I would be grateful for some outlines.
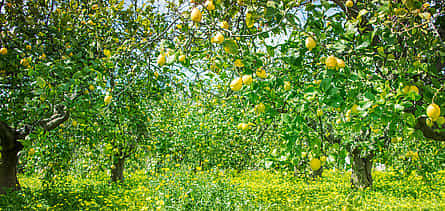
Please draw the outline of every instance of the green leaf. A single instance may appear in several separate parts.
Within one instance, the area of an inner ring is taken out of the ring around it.
[[[41,77],[37,77],[36,84],[37,82],[37,84],[40,88],[44,88],[46,84],[46,81]]]
[[[332,78],[325,78],[327,79],[323,79],[320,86],[321,87],[323,91],[328,91],[330,89],[331,85]]]

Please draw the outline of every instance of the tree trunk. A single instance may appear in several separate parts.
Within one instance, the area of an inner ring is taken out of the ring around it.
[[[3,194],[9,191],[13,191],[20,190],[20,185],[17,178],[17,171],[18,153],[21,148],[22,147],[18,147],[17,150],[2,153],[2,157],[0,167],[0,194]]]
[[[352,163],[351,186],[354,188],[358,188],[363,189],[369,187],[371,187],[373,181],[371,172],[372,170],[372,155],[365,156],[361,156],[360,154],[360,150],[354,150],[351,154],[352,159]]]
[[[115,158],[114,164],[114,168],[112,168],[111,173],[112,173],[111,178],[112,182],[123,182],[124,177],[123,175],[125,163],[125,157],[120,157],[116,159]]]
[[[1,146],[0,153],[1,157],[0,162],[0,194],[3,194],[9,191],[13,191],[20,190],[20,186],[17,177],[17,172],[18,152],[24,147],[21,143],[17,141],[18,134],[5,123],[0,121],[0,148]]]

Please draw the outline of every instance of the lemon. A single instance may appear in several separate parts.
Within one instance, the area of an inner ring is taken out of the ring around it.
[[[162,53],[158,56],[157,61],[157,63],[160,67],[161,66],[165,65],[166,61],[165,55]]]
[[[249,12],[246,14],[246,24],[248,28],[249,28],[253,27],[255,22],[254,19],[253,15]]]
[[[356,104],[354,104],[351,109],[351,112],[355,114],[356,113],[358,113],[359,106]]]
[[[93,10],[97,10],[99,6],[96,4],[94,4],[91,9]]]
[[[261,67],[257,69],[256,72],[257,77],[265,79],[266,77],[267,79],[267,74],[265,70]]]
[[[325,64],[326,62],[326,66],[329,70],[330,69],[336,68],[337,64],[337,59],[336,57],[331,55],[332,56],[328,56],[328,59],[327,57]]]
[[[313,171],[315,171],[319,170],[321,166],[321,162],[320,160],[315,158],[316,159],[312,159],[310,162],[310,166]]]
[[[20,64],[26,67],[29,66],[29,60],[27,58],[23,58],[20,62]]]
[[[415,92],[418,96],[419,92],[419,89],[415,86],[409,86],[409,92]]]
[[[319,117],[323,115],[323,110],[319,109],[317,111],[317,116]]]
[[[243,81],[241,77],[234,79],[230,84],[230,86],[231,90],[236,91],[237,91],[241,90],[243,83]]]
[[[197,8],[193,8],[191,14],[191,20],[198,23],[201,21],[202,17],[202,15],[199,9]]]
[[[76,120],[73,120],[72,122],[72,126],[75,127],[77,127],[78,124]]]
[[[229,23],[227,21],[223,21],[222,23],[221,21],[220,27],[227,30],[229,29]]]
[[[249,129],[249,125],[245,123],[239,123],[237,127],[238,129],[243,130],[248,130]]]
[[[316,47],[316,43],[314,39],[311,37],[307,37],[305,41],[306,48],[308,48],[310,52],[311,50],[312,52],[312,49]]]
[[[106,57],[111,57],[111,51],[107,49],[106,50],[105,48],[103,52]]]
[[[46,58],[46,54],[44,53],[43,52],[41,56],[39,56],[39,58],[40,60],[44,60]]]
[[[186,56],[184,55],[180,55],[178,58],[179,62],[184,62],[186,58]]]
[[[243,84],[247,85],[251,85],[253,81],[252,78],[252,76],[250,75],[244,75],[243,77],[242,75],[242,80]]]
[[[288,91],[291,90],[291,85],[289,81],[285,81],[284,84],[284,90]]]
[[[0,51],[1,56],[2,55],[6,55],[7,53],[7,48],[1,48]]]
[[[89,90],[92,91],[96,88],[92,85],[89,85]]]
[[[107,106],[110,102],[111,103],[112,96],[108,95],[106,97],[105,95],[104,101]]]
[[[224,40],[224,36],[219,32],[212,38],[212,41],[213,43],[222,44]]]
[[[437,104],[434,103],[430,104],[427,108],[427,116],[429,117],[434,121],[435,121],[439,118],[440,114],[440,108]]]
[[[214,6],[213,1],[209,0],[207,0],[205,3],[205,8],[206,6],[207,10],[211,11],[215,9],[215,4]]]
[[[406,85],[408,86],[404,86],[402,89],[402,93],[404,94],[408,94],[409,92],[410,86]]]
[[[314,82],[313,83],[317,85],[320,85],[321,81],[322,80],[314,80]]]
[[[354,3],[352,0],[350,0],[346,1],[346,5],[345,3],[346,7],[350,8],[353,7]]]
[[[255,112],[259,114],[260,113],[264,113],[266,108],[264,104],[262,103],[260,103],[256,105],[255,108]]]
[[[433,120],[431,118],[427,118],[426,120],[426,124],[428,127],[432,127],[433,125]]]
[[[32,156],[33,155],[35,154],[35,150],[36,149],[33,148],[29,149],[29,150],[28,154]]]
[[[337,58],[337,67],[340,68],[345,68],[346,65],[345,64],[344,60],[340,59]]]
[[[240,59],[236,59],[234,63],[235,67],[244,67],[244,65]]]

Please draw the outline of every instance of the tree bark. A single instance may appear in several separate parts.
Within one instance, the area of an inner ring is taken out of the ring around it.
[[[1,155],[0,162],[0,194],[3,194],[9,191],[13,191],[20,190],[20,185],[17,178],[17,172],[18,152],[24,147],[21,143],[17,141],[18,133],[14,130],[10,128],[7,124],[0,121],[0,147],[1,145],[0,154]]]
[[[351,182],[351,186],[354,188],[358,188],[363,189],[368,187],[372,187],[372,185],[373,181],[371,172],[372,170],[372,155],[364,156],[361,155],[360,150],[355,150],[351,153],[352,161],[352,167]]]
[[[124,178],[123,174],[125,165],[125,157],[120,157],[116,159],[115,159],[113,164],[114,166],[111,171],[111,178],[112,182],[123,182]]]

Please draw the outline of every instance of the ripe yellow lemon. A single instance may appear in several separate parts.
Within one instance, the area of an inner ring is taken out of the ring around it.
[[[158,56],[157,63],[160,67],[161,66],[165,65],[166,61],[165,55],[162,53]]]
[[[205,3],[205,8],[206,6],[207,10],[211,11],[215,9],[215,4],[214,6],[213,1],[209,0],[207,0]]]
[[[346,5],[345,3],[346,7],[350,8],[353,7],[354,3],[352,0],[350,0],[346,1]]]
[[[316,159],[312,159],[310,162],[310,166],[313,171],[315,171],[319,170],[321,166],[321,162],[320,160],[315,158]]]
[[[222,44],[224,40],[224,37],[219,31],[213,38],[212,40],[213,42],[218,44]]]
[[[314,80],[314,82],[313,83],[317,85],[320,85],[321,81],[322,80]]]
[[[92,91],[96,88],[92,85],[89,85],[89,90]]]
[[[340,68],[345,68],[345,64],[344,60],[340,59],[337,58],[337,67]]]
[[[284,90],[287,91],[291,90],[291,85],[289,81],[285,81],[284,84]]]
[[[32,155],[31,156],[35,154],[35,149],[33,148],[31,148],[28,153],[30,154],[28,155]]]
[[[243,130],[248,130],[249,129],[249,125],[245,123],[239,123],[237,127],[238,129]]]
[[[319,109],[317,111],[317,116],[319,117],[323,115],[323,110]]]
[[[255,112],[259,114],[260,113],[264,113],[266,108],[264,104],[262,103],[260,103],[256,105],[255,108]]]
[[[337,59],[336,57],[331,55],[332,56],[328,56],[328,59],[327,57],[325,64],[326,62],[326,66],[329,70],[330,69],[336,68],[337,64]]]
[[[353,114],[358,113],[358,108],[360,107],[356,104],[354,104],[351,109],[351,111]]]
[[[440,108],[437,104],[434,103],[430,104],[427,108],[427,116],[429,117],[434,121],[435,121],[439,118],[440,114]]]
[[[184,62],[186,58],[186,56],[184,55],[180,55],[178,58],[179,62]]]
[[[7,48],[1,48],[0,51],[1,56],[2,55],[6,55],[7,53]]]
[[[418,96],[419,92],[419,89],[415,86],[409,86],[409,92],[415,92]]]
[[[236,91],[237,91],[241,90],[243,83],[243,81],[241,77],[234,79],[230,84],[230,86],[231,90]]]
[[[308,47],[309,51],[313,51],[311,50],[316,47],[316,43],[314,39],[312,37],[308,37],[307,39],[306,37],[305,44],[307,49]]]
[[[77,127],[78,124],[76,120],[73,120],[72,122],[72,126],[75,127]]]
[[[236,59],[234,63],[235,67],[244,67],[244,66],[243,62],[239,59]]]
[[[253,81],[252,76],[250,75],[244,75],[243,77],[242,75],[242,80],[243,84],[247,85],[251,85]]]
[[[191,14],[191,20],[198,23],[201,21],[202,17],[202,15],[199,9],[197,8],[193,8]]]
[[[402,93],[404,94],[408,94],[409,92],[410,86],[406,85],[408,86],[404,86],[402,89]]]
[[[227,30],[229,29],[229,23],[227,21],[223,21],[222,23],[221,21],[220,27]]]
[[[265,70],[261,67],[257,69],[256,72],[257,77],[265,79],[266,77],[267,79],[267,74]]]
[[[107,96],[106,95],[104,99],[105,105],[109,105],[107,104],[111,103],[112,96],[108,95]]]

